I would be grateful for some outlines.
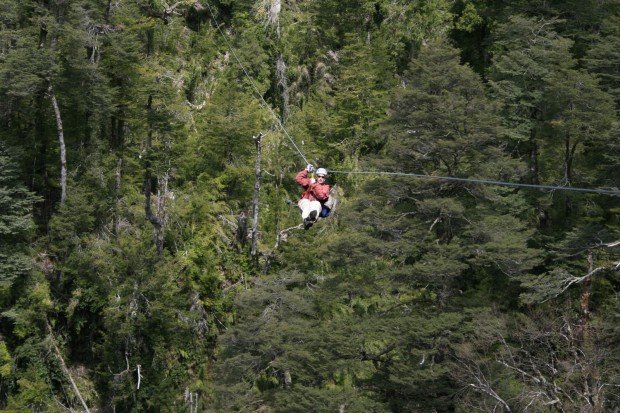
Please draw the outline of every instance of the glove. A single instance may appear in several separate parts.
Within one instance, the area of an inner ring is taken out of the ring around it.
[[[306,171],[310,173],[314,171],[314,166],[312,164],[308,164],[306,168]]]

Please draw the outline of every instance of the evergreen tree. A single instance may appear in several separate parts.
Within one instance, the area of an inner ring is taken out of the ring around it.
[[[575,62],[570,53],[571,41],[558,35],[553,30],[554,21],[540,21],[519,16],[514,16],[506,23],[496,29],[493,49],[493,64],[490,69],[490,84],[495,95],[502,103],[502,116],[509,135],[515,142],[517,151],[524,153],[529,164],[529,180],[538,184],[541,180],[539,169],[539,155],[545,117],[547,112],[544,99],[553,80],[553,75],[574,66]]]
[[[3,144],[0,148],[0,187],[1,193],[0,198],[2,214],[0,224],[0,272],[1,276],[0,285],[0,302],[4,308],[8,303],[12,286],[18,277],[25,276],[33,266],[29,254],[29,244],[34,234],[33,207],[38,198],[31,192],[26,189],[20,181],[17,172],[16,164],[6,148]]]
[[[613,96],[617,110],[620,106],[620,74],[618,70],[618,63],[620,59],[619,53],[620,33],[618,29],[618,17],[613,15],[607,19],[603,23],[601,34],[596,43],[588,51],[584,59],[585,64],[589,71],[601,79],[601,86],[605,91]]]
[[[34,234],[33,207],[38,198],[24,187],[18,177],[16,165],[10,153],[4,145],[0,143],[0,217],[0,309],[4,320],[0,332],[0,406],[5,406],[8,391],[14,384],[15,377],[12,373],[14,369],[14,364],[12,354],[15,345],[13,328],[7,324],[7,316],[12,309],[30,278],[29,274],[33,266],[30,248],[30,243]]]
[[[302,160],[342,172],[379,171],[616,189],[619,167],[616,2],[576,1],[367,0],[171,2],[90,0],[21,2],[6,0],[0,8],[0,382],[0,409],[11,411],[341,411],[614,411],[620,404],[613,390],[618,371],[618,219],[617,196],[501,187],[407,176],[332,173],[328,179],[339,187],[339,208],[303,232],[295,202],[302,190],[292,179]],[[256,158],[253,136],[264,132],[256,257],[251,255],[248,240]],[[285,135],[265,105],[269,105],[288,129]]]
[[[436,185],[400,180],[373,179],[356,183],[356,191],[335,223],[327,224],[317,239],[290,240],[285,255],[292,258],[284,271],[257,283],[237,300],[238,318],[235,327],[223,334],[218,378],[228,389],[218,388],[222,409],[239,410],[250,404],[281,411],[302,411],[317,402],[321,409],[341,408],[401,411],[448,408],[454,368],[450,355],[464,342],[465,335],[474,335],[475,311],[462,315],[463,306],[484,299],[507,300],[516,287],[508,279],[524,272],[536,262],[536,252],[525,245],[531,232],[520,220],[507,216],[520,195],[449,185]],[[390,160],[381,165],[401,168],[434,167],[444,175],[449,167],[456,173],[501,173],[509,164],[498,148],[493,148],[491,136],[500,131],[499,121],[478,77],[469,68],[460,65],[456,50],[441,44],[423,48],[407,74],[406,90],[397,91],[384,149]],[[476,159],[483,154],[489,162],[482,167]],[[446,165],[441,159],[454,159],[457,152],[456,163]],[[423,144],[435,145],[421,154]],[[430,139],[433,135],[445,137],[441,141]],[[413,124],[418,132],[412,137]],[[460,289],[463,298],[454,295]]]

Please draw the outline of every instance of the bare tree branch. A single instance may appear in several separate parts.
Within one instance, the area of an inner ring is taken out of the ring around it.
[[[76,396],[80,401],[86,412],[91,413],[75,382],[68,368],[56,343],[52,328],[50,324],[48,319],[46,317],[45,321],[46,325],[46,329],[50,338],[50,341],[57,357],[60,362],[63,371],[69,380],[73,390]]]
[[[620,269],[620,261],[614,262],[611,265],[603,267],[598,267],[592,270],[583,276],[579,277],[572,276],[567,278],[560,281],[561,290],[554,295],[547,298],[541,302],[541,304],[551,299],[556,298],[562,294],[570,287],[575,284],[579,284],[587,280],[591,277],[603,271],[609,270],[610,271],[616,271]]]

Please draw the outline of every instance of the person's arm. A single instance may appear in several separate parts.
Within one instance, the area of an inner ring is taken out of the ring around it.
[[[303,187],[304,189],[308,187],[311,183],[311,181],[308,177],[308,172],[305,168],[297,174],[295,178],[295,182],[299,185]]]

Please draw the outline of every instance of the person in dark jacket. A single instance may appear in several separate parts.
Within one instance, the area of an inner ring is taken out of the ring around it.
[[[329,200],[330,186],[326,183],[327,171],[325,168],[318,168],[316,171],[316,179],[308,177],[308,174],[314,171],[313,165],[309,164],[305,169],[297,173],[295,180],[304,190],[301,198],[298,203],[299,208],[300,208],[305,229],[309,229],[319,216],[325,217],[329,214],[329,210],[324,206],[325,202]]]

